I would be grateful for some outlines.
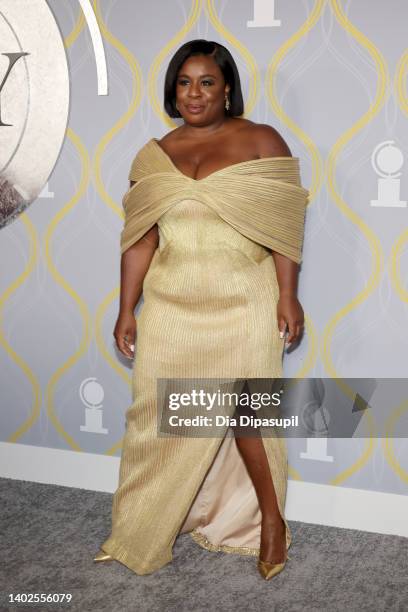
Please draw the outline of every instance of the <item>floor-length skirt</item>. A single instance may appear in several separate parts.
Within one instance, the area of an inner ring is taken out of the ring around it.
[[[250,555],[259,555],[261,524],[261,514],[255,490],[237,446],[231,427],[217,428],[217,434],[204,437],[191,435],[159,436],[160,415],[164,406],[159,403],[157,381],[165,379],[207,379],[211,388],[224,380],[281,378],[284,340],[279,337],[276,309],[279,293],[274,260],[268,250],[239,233],[206,206],[193,199],[183,199],[162,216],[159,222],[160,244],[154,255],[143,285],[144,300],[137,317],[137,333],[132,381],[132,403],[127,411],[118,487],[113,499],[112,514],[112,533],[100,548],[138,574],[149,574],[172,560],[172,549],[178,534],[189,532],[194,541],[208,550]],[[286,541],[289,548],[291,536],[284,512],[287,482],[287,462],[286,441],[268,428],[268,434],[262,437],[280,512],[286,524]]]

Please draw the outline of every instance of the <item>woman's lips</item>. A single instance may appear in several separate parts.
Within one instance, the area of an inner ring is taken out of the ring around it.
[[[187,105],[186,107],[189,112],[194,113],[200,113],[203,109],[204,108],[203,106],[193,105]]]

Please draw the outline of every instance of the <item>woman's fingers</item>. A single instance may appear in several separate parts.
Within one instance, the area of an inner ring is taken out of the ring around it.
[[[289,321],[288,325],[289,329],[287,337],[285,342],[286,346],[288,346],[297,341],[298,341],[301,335],[303,327],[302,323],[293,322]]]
[[[129,331],[119,331],[115,336],[116,341],[118,349],[127,357],[133,359],[134,357],[135,334]]]
[[[283,339],[285,335],[286,331],[286,327],[287,327],[286,321],[281,321],[279,324],[279,330],[280,338]]]
[[[125,351],[125,355],[132,359],[134,358],[134,352],[135,340],[131,339],[127,336],[125,336],[123,340],[124,340]]]
[[[117,346],[120,352],[130,359],[134,358],[135,339],[137,332],[137,323],[133,312],[129,312],[121,312],[118,317],[113,334],[115,338]]]
[[[288,347],[292,342],[293,342],[296,337],[296,326],[294,322],[290,320],[288,322],[288,328],[287,337],[285,342]]]

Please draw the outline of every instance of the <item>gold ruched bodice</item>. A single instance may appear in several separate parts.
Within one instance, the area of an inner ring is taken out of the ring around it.
[[[251,240],[274,250],[300,264],[303,239],[305,213],[309,192],[301,186],[298,157],[273,157],[256,159],[234,164],[212,173],[207,177],[198,180],[188,177],[179,171],[155,139],[151,139],[139,152],[133,161],[128,179],[136,182],[127,192],[123,199],[125,222],[121,238],[121,253],[138,240],[173,206],[183,198],[190,198],[202,202],[233,228]]]
[[[235,164],[198,181],[184,176],[153,138],[141,149],[132,164],[128,179],[137,182],[124,195],[125,223],[121,238],[121,253],[141,238],[157,222],[160,241],[143,282],[143,304],[138,313],[132,384],[132,403],[126,413],[126,427],[120,467],[119,485],[113,499],[111,536],[102,544],[102,549],[138,574],[149,574],[172,560],[172,546],[180,533],[189,532],[195,541],[208,550],[253,555],[259,554],[261,515],[255,490],[233,436],[216,437],[158,436],[157,379],[241,379],[256,378],[270,380],[282,376],[282,358],[284,343],[279,334],[276,308],[279,292],[274,259],[268,248],[274,249],[295,261],[300,262],[307,191],[300,186],[298,158],[264,158]],[[285,439],[270,436],[263,440],[280,511],[287,527],[287,547],[292,540],[284,514],[287,479],[287,460]]]

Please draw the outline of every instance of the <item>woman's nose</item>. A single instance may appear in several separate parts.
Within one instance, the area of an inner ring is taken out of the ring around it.
[[[200,93],[200,90],[198,82],[197,84],[191,84],[190,88],[189,89],[189,94],[192,95],[196,95]]]

